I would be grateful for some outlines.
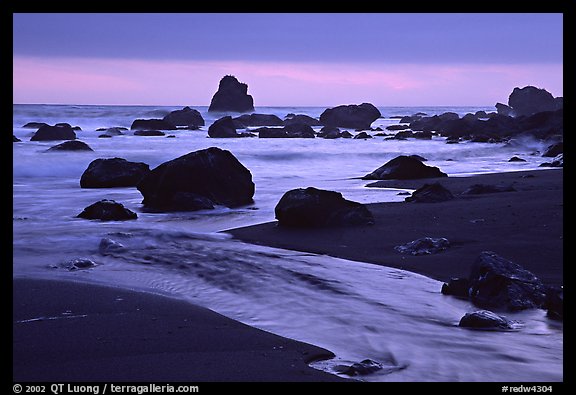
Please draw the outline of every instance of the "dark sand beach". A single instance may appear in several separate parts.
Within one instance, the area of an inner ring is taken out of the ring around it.
[[[13,378],[14,382],[37,381],[62,382],[80,381],[149,382],[270,382],[344,381],[338,377],[309,367],[306,362],[333,357],[332,353],[321,348],[284,338],[243,324],[204,308],[195,306],[187,302],[155,294],[76,282],[16,278],[13,282]]]
[[[147,293],[82,283],[15,278],[14,283],[13,380],[18,381],[174,381],[197,382],[245,381],[344,381],[338,377],[309,367],[306,362],[332,357],[331,351],[277,336],[245,325],[184,301]],[[490,250],[523,266],[551,285],[563,285],[563,170],[552,169],[427,180],[378,182],[383,187],[416,189],[426,183],[438,181],[455,195],[456,199],[438,203],[382,203],[368,205],[377,222],[373,226],[313,229],[289,229],[278,227],[275,222],[227,231],[239,239],[251,243],[322,254],[409,270],[440,280],[468,276],[471,265],[481,251]],[[447,238],[451,245],[447,250],[434,255],[420,256],[403,255],[394,250],[395,246],[426,236]],[[458,196],[469,186],[478,183],[513,187],[517,191],[468,196]]]
[[[389,180],[376,182],[380,187],[416,189],[427,183],[438,182],[457,196],[452,200],[434,203],[394,202],[367,205],[375,217],[375,225],[351,227],[302,229],[280,227],[274,222],[227,231],[237,238],[246,242],[282,248],[328,255],[358,261],[369,262],[419,273],[444,282],[453,277],[468,277],[471,264],[482,251],[491,251],[530,270],[545,283],[551,285],[563,285],[563,169],[540,170],[476,175],[469,177],[453,177],[423,180]],[[417,256],[399,254],[394,247],[423,237],[445,237],[450,243],[450,248],[438,254]],[[512,186],[516,191],[463,196],[459,195],[473,184],[486,184],[500,186]]]

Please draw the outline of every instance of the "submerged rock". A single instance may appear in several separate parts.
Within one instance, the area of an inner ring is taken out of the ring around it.
[[[21,142],[21,140],[14,135],[13,136],[13,142]]]
[[[244,83],[240,83],[233,75],[227,75],[220,80],[218,89],[211,101],[208,111],[211,112],[254,112],[254,107],[252,95],[247,95],[248,85]]]
[[[284,124],[287,125],[295,123],[300,124],[304,124],[310,126],[322,126],[322,124],[318,119],[302,114],[289,114],[285,117]]]
[[[441,289],[441,293],[445,295],[450,295],[462,298],[469,299],[470,284],[470,280],[463,278],[451,278],[448,283],[444,283]]]
[[[92,260],[88,258],[77,258],[62,262],[59,267],[66,269],[70,271],[83,270],[95,267],[97,264]]]
[[[488,310],[481,310],[465,314],[461,319],[459,323],[460,327],[475,329],[492,330],[508,330],[514,328],[513,323],[502,317]]]
[[[419,160],[411,156],[401,155],[389,161],[382,166],[361,178],[365,180],[376,180],[399,179],[417,179],[430,178],[447,177],[447,174],[443,173],[439,168],[425,165]]]
[[[414,256],[435,254],[447,249],[450,245],[449,241],[445,238],[437,238],[425,237],[410,242],[403,245],[395,246],[394,249],[399,252],[405,254],[416,255]]]
[[[490,193],[509,192],[514,192],[517,190],[511,186],[501,186],[486,184],[474,184],[461,193],[461,195],[467,195],[486,194]]]
[[[137,214],[134,212],[124,207],[123,205],[112,200],[103,199],[85,208],[77,217],[91,220],[114,221],[128,220],[137,219]]]
[[[163,119],[136,119],[132,124],[130,128],[131,130],[144,131],[173,130],[178,129],[175,125]]]
[[[278,225],[290,227],[321,227],[355,225],[370,225],[374,223],[374,219],[371,213],[365,205],[344,199],[342,195],[336,192],[309,187],[305,189],[301,188],[286,192],[275,207],[275,217],[278,221]]]
[[[165,136],[165,133],[159,130],[137,130],[132,133],[136,136]]]
[[[144,176],[150,172],[149,164],[141,162],[132,162],[122,158],[111,158],[107,159],[97,159],[91,162],[88,167],[83,173],[80,180],[80,184],[81,188],[103,188],[126,187],[133,187],[137,186]]]
[[[191,211],[211,208],[215,205],[223,205],[229,207],[236,207],[251,204],[255,189],[250,171],[240,163],[231,152],[214,147],[189,153],[160,165],[147,174],[137,186],[144,198],[143,203],[147,210],[164,212],[171,211]]]
[[[81,141],[77,140],[71,140],[56,145],[48,149],[46,152],[61,151],[93,151],[93,149],[87,144]]]
[[[371,374],[383,369],[383,365],[376,361],[369,359],[364,360],[353,364],[349,366],[342,366],[337,369],[339,373],[344,374],[349,376],[366,375]]]
[[[433,184],[426,184],[414,191],[411,196],[405,198],[405,202],[428,203],[433,203],[446,201],[454,199],[453,194],[447,189],[437,182]]]

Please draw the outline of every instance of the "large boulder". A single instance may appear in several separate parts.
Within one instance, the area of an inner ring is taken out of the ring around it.
[[[469,291],[470,299],[475,305],[484,308],[504,309],[513,311],[525,309],[543,307],[546,296],[546,289],[542,282],[533,274],[519,265],[504,258],[491,251],[483,251],[473,265],[469,279],[470,285]]]
[[[373,105],[369,103],[363,103],[359,105],[343,105],[327,109],[320,115],[320,123],[326,126],[331,126],[357,129],[361,130],[366,129],[370,129],[371,125],[374,121],[382,116],[379,110]]]
[[[309,187],[305,189],[302,188],[291,190],[285,193],[278,203],[275,208],[275,216],[280,226],[295,227],[322,227],[356,225],[370,225],[374,223],[374,219],[371,213],[365,205],[344,199],[340,193]]]
[[[131,162],[121,158],[112,158],[108,159],[97,159],[91,162],[88,167],[83,173],[80,180],[80,184],[81,188],[102,188],[125,187],[133,187],[137,186],[144,176],[150,172],[149,166],[141,162]]]
[[[134,212],[124,207],[123,205],[112,200],[103,199],[85,208],[77,217],[91,220],[114,221],[128,220],[137,219],[137,214]]]
[[[250,171],[240,163],[234,155],[228,151],[212,147],[190,153],[159,165],[144,177],[137,187],[144,197],[143,203],[146,210],[162,212],[175,211],[191,211],[210,208],[214,205],[223,205],[229,207],[236,207],[252,203],[255,188]]]
[[[244,114],[240,116],[233,119],[236,125],[244,128],[251,126],[284,126],[284,121],[277,116],[273,114],[262,114],[255,113],[251,114]]]
[[[285,118],[284,120],[284,124],[287,125],[294,123],[300,124],[304,124],[310,126],[322,126],[322,123],[318,120],[317,119],[307,115],[303,114],[288,114]]]
[[[43,141],[66,140],[75,140],[77,137],[73,129],[69,125],[59,124],[54,126],[46,125],[41,126],[37,131],[31,138],[30,141]]]
[[[153,130],[151,131],[160,130],[174,130],[178,128],[175,125],[163,119],[137,119],[133,121],[133,122],[130,128],[132,130]]]
[[[539,112],[556,110],[560,108],[561,102],[556,100],[549,92],[544,89],[537,88],[533,86],[527,86],[522,88],[515,87],[508,99],[508,106],[512,108],[512,115],[517,116],[528,116]]]
[[[447,177],[447,174],[442,172],[439,168],[423,164],[421,161],[411,156],[401,155],[386,163],[382,166],[361,178],[365,180],[376,180],[399,179],[419,179],[428,178]]]
[[[244,83],[240,83],[233,75],[227,75],[221,79],[218,90],[214,95],[211,101],[208,111],[211,112],[254,112],[254,107],[252,96],[247,94],[248,86]]]
[[[221,138],[238,137],[236,130],[235,124],[231,116],[226,116],[217,120],[209,127],[208,131],[208,135],[213,138]]]
[[[206,125],[201,113],[197,110],[187,106],[182,109],[173,111],[166,115],[163,120],[175,126],[180,127],[186,127],[192,129],[196,129],[200,127]]]
[[[93,151],[93,149],[87,144],[81,141],[77,140],[70,140],[56,145],[48,149],[47,152],[60,151]]]

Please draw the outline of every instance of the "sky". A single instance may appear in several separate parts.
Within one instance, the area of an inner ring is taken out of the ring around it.
[[[13,102],[47,104],[105,104],[191,106],[208,106],[221,78],[229,73],[248,85],[248,93],[253,96],[255,106],[327,106],[367,102],[380,106],[480,106],[506,102],[513,88],[531,85],[546,89],[555,96],[563,96],[563,15],[559,13],[463,13],[434,14],[362,13],[276,13],[118,14],[25,13],[13,15]]]

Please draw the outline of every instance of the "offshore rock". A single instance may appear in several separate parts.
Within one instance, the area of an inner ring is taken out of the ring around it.
[[[374,121],[382,116],[379,110],[373,105],[369,103],[363,103],[359,105],[343,105],[327,109],[320,115],[320,123],[326,126],[331,126],[357,129],[361,130],[366,129],[370,129],[371,125]]]
[[[247,94],[248,86],[244,83],[240,83],[233,75],[227,75],[221,79],[218,90],[214,95],[211,101],[208,111],[211,112],[254,112],[254,107],[252,96]]]
[[[93,149],[87,144],[81,141],[75,140],[71,140],[56,145],[48,149],[46,152],[61,151],[93,151]]]
[[[187,106],[180,110],[175,110],[164,116],[163,120],[168,123],[178,127],[186,127],[190,129],[196,129],[200,127],[206,125],[201,113],[197,110]]]
[[[149,164],[141,162],[132,162],[122,158],[111,158],[107,159],[97,159],[91,162],[88,167],[83,173],[80,180],[80,184],[81,188],[103,188],[126,187],[135,187],[142,180],[144,176],[150,172]]]
[[[65,125],[61,124],[62,125],[49,126],[51,125],[45,125],[41,126],[35,134],[31,137],[30,141],[42,141],[65,140],[75,140],[77,137],[73,129],[69,125]]]
[[[229,207],[236,207],[253,203],[255,188],[250,171],[240,163],[231,152],[214,147],[195,151],[159,165],[144,177],[137,187],[144,197],[143,203],[146,210],[159,212],[180,211],[191,211],[211,208],[215,205],[223,205]]]
[[[475,329],[492,330],[507,330],[515,328],[512,323],[506,319],[488,310],[480,310],[474,312],[465,314],[461,319],[459,323],[460,327]]]

